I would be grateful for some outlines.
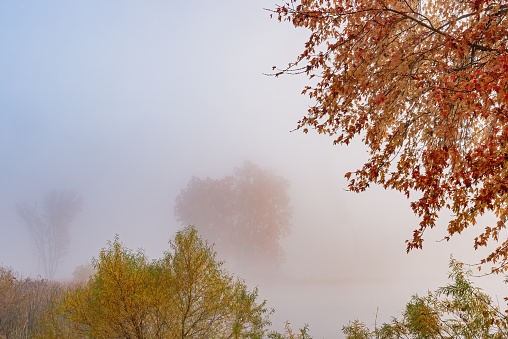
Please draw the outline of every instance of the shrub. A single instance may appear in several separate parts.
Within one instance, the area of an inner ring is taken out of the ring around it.
[[[50,281],[45,279],[24,278],[20,275],[15,273],[9,268],[0,267],[0,337],[22,339],[35,337],[42,329],[40,320],[51,307],[53,301],[63,294],[71,285]]]
[[[362,323],[356,320],[342,329],[347,338],[416,338],[421,339],[430,338],[508,338],[508,318],[479,287],[474,287],[469,278],[471,272],[464,270],[461,265],[452,259],[450,263],[451,271],[449,277],[453,282],[423,297],[414,294],[407,306],[401,320],[394,318],[390,323],[386,323],[372,332]]]
[[[231,338],[262,338],[269,323],[268,317],[270,313],[265,306],[265,302],[257,303],[257,290],[249,291],[242,280],[235,279],[222,268],[222,262],[217,261],[212,247],[200,238],[193,227],[188,227],[178,233],[170,243],[172,251],[166,253],[162,259],[150,262],[142,251],[132,252],[122,245],[118,237],[100,252],[98,259],[93,262],[95,272],[87,284],[70,291],[48,315],[44,338]]]

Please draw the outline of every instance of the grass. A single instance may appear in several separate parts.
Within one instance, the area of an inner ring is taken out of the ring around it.
[[[0,267],[0,339],[27,339],[36,337],[42,330],[42,326],[40,320],[51,308],[53,301],[57,299],[77,283],[64,283],[41,279],[26,278],[15,272],[10,268]]]

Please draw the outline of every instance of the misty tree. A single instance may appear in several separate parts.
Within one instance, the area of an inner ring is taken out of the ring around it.
[[[73,281],[81,282],[85,281],[84,282],[88,281],[91,276],[95,273],[95,270],[91,263],[85,263],[87,264],[77,266],[72,274],[73,278]]]
[[[247,161],[243,166],[234,170],[234,174],[221,179],[217,179],[193,177],[176,199],[175,210],[175,216],[182,225],[194,225],[203,236],[215,244],[218,252],[222,255],[227,256],[229,260],[244,267],[252,268],[255,263],[261,263],[264,267],[282,263],[284,256],[284,252],[279,243],[280,239],[288,235],[290,231],[291,208],[288,193],[289,182],[281,176],[276,175]]]
[[[79,211],[82,203],[81,199],[77,193],[70,191],[53,191],[46,195],[42,202],[42,208],[39,209],[36,203],[33,204],[26,202],[16,204],[17,213],[31,234],[36,253],[43,268],[45,277],[49,279],[53,278],[56,272],[62,257],[66,254],[68,246],[70,242],[69,228],[76,215]]]

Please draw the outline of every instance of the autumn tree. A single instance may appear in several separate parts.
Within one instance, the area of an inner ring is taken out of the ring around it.
[[[281,263],[284,253],[278,241],[289,234],[291,213],[289,197],[287,191],[289,186],[288,181],[281,177],[250,163],[246,162],[242,167],[235,169],[234,174],[220,179],[201,179],[194,176],[176,199],[175,210],[175,215],[182,225],[194,225],[204,237],[215,244],[219,253],[243,265],[261,262],[266,265]]]
[[[72,272],[73,280],[74,281],[79,282],[83,281],[87,281],[94,273],[94,271],[95,271],[93,267],[90,263],[85,263],[87,264],[76,266],[73,273]]]
[[[336,144],[349,144],[357,135],[368,148],[369,157],[361,169],[346,174],[351,192],[361,192],[373,184],[400,191],[408,197],[418,195],[410,205],[421,222],[407,242],[407,250],[422,248],[424,231],[435,226],[438,214],[443,209],[451,210],[453,217],[448,223],[446,240],[475,224],[480,216],[489,212],[497,217],[497,224],[484,227],[474,241],[474,249],[499,239],[508,218],[508,54],[506,43],[508,39],[508,4],[504,1],[480,0],[449,1],[393,0],[290,0],[273,11],[279,20],[288,20],[295,26],[307,29],[310,35],[301,54],[288,67],[277,70],[275,75],[301,73],[312,79],[303,91],[315,102],[298,124],[298,128],[306,132],[311,129],[331,136]],[[508,240],[504,240],[481,262],[493,264],[493,272],[504,271],[508,268]]]
[[[74,219],[81,208],[81,199],[77,193],[70,191],[53,191],[45,196],[42,203],[42,208],[38,209],[37,204],[33,204],[26,202],[20,203],[16,205],[18,216],[20,217],[31,234],[35,249],[43,268],[45,277],[49,279],[53,278],[57,270],[59,264],[62,258],[66,254],[70,241],[69,228]]]
[[[94,261],[95,272],[86,285],[69,292],[58,305],[55,318],[51,313],[49,324],[42,338],[139,338],[172,338],[176,339],[193,338],[262,338],[269,323],[268,317],[270,313],[265,306],[265,302],[257,303],[257,290],[249,291],[242,280],[236,279],[222,268],[222,262],[217,261],[212,246],[202,240],[194,228],[188,227],[176,234],[171,244],[171,251],[166,252],[161,260],[149,261],[142,251],[133,252],[125,248],[117,237],[109,246],[101,251],[98,259]],[[57,320],[66,319],[63,323]]]

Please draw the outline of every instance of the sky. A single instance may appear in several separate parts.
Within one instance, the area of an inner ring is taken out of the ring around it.
[[[238,1],[109,0],[43,1],[0,1],[0,234],[0,264],[32,277],[42,275],[28,230],[16,214],[15,204],[24,201],[36,204],[53,189],[75,190],[83,197],[83,208],[72,224],[70,248],[58,271],[57,279],[69,279],[75,267],[89,262],[117,233],[128,248],[143,248],[151,259],[160,257],[179,227],[173,212],[175,198],[193,176],[221,179],[248,160],[288,179],[293,210],[292,233],[281,242],[286,252],[285,280],[267,282],[254,278],[246,283],[259,287],[261,297],[268,299],[268,305],[275,308],[274,327],[280,330],[287,319],[297,328],[307,322],[315,338],[341,338],[340,328],[355,317],[372,326],[378,311],[378,322],[399,315],[410,296],[446,284],[449,256],[475,263],[482,255],[472,249],[473,230],[450,242],[435,242],[443,237],[447,213],[442,213],[441,228],[427,232],[423,251],[405,252],[405,242],[419,223],[404,196],[375,187],[362,194],[348,193],[344,174],[360,167],[368,155],[359,141],[347,147],[333,146],[331,138],[313,133],[292,132],[312,101],[300,94],[307,81],[304,76],[269,77],[272,66],[285,67],[303,48],[307,32],[271,18],[266,8],[276,8],[274,0]],[[485,278],[479,282],[493,293],[502,293],[501,279]]]

